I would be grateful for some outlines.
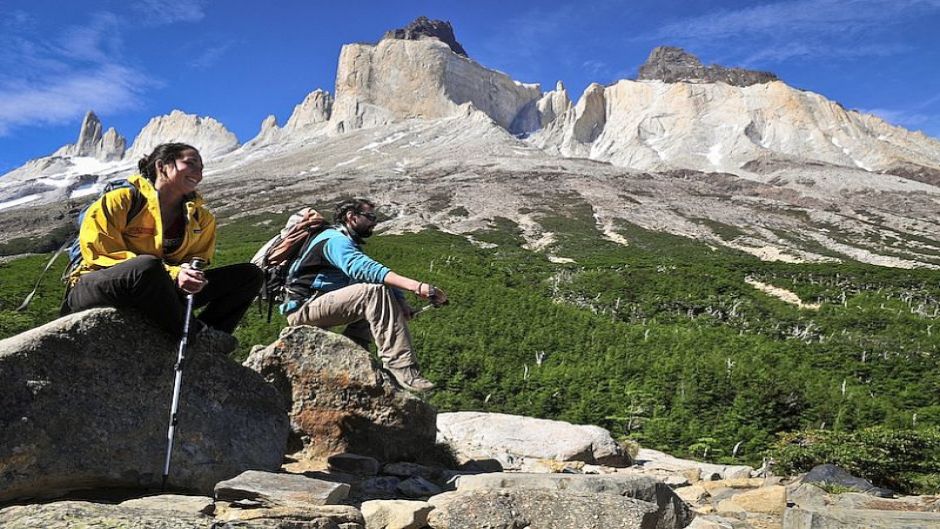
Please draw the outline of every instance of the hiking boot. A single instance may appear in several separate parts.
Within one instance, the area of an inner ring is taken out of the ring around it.
[[[416,392],[423,392],[434,388],[435,384],[421,376],[416,366],[413,365],[400,368],[386,367],[387,371],[393,376],[395,380],[402,388]]]

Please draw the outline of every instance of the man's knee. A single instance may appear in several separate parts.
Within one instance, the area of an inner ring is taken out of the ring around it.
[[[363,296],[374,297],[384,297],[393,296],[392,288],[382,284],[370,284],[361,284],[355,285],[362,290]]]

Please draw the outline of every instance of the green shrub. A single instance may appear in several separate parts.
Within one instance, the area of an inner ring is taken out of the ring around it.
[[[931,494],[940,491],[937,471],[940,467],[940,431],[937,427],[915,430],[896,430],[879,426],[851,432],[812,430],[782,434],[769,451],[779,473],[790,474],[809,471],[815,466],[823,464],[834,464],[855,475],[869,480],[877,485],[904,493]]]

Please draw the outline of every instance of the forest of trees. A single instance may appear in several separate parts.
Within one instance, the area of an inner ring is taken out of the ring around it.
[[[850,262],[835,264],[792,264],[762,261],[743,253],[622,223],[618,228],[628,247],[604,240],[596,229],[590,211],[575,203],[564,214],[544,213],[543,226],[557,235],[548,253],[573,259],[574,263],[554,264],[544,253],[527,251],[511,219],[493,219],[492,228],[472,234],[476,243],[432,229],[420,233],[372,238],[367,252],[403,274],[431,281],[448,290],[450,305],[426,312],[411,325],[424,373],[439,386],[428,399],[441,411],[476,410],[528,415],[605,426],[615,434],[673,454],[717,461],[758,464],[770,454],[788,471],[798,471],[819,461],[839,462],[878,481],[908,491],[940,491],[940,325],[940,272],[931,269],[897,270]],[[0,265],[0,337],[10,336],[56,317],[62,291],[55,268],[27,312],[12,311],[32,287],[48,255],[14,259]],[[283,222],[287,215],[243,218],[221,226],[217,265],[246,260]],[[252,345],[273,342],[285,321],[278,316],[268,325],[262,312],[252,310],[236,334],[242,344],[234,359],[243,360]],[[756,290],[746,278],[790,290],[819,309],[802,309]]]

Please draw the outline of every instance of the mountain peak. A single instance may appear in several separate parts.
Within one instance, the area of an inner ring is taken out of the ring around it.
[[[747,86],[779,80],[774,73],[732,67],[730,68],[718,65],[703,65],[697,57],[681,48],[668,46],[661,46],[653,49],[645,63],[640,67],[637,80],[657,80],[669,83],[682,82],[703,82],[710,83],[721,82],[735,86]]]
[[[448,45],[453,52],[464,57],[468,57],[468,55],[460,43],[456,40],[451,22],[439,20],[431,20],[424,16],[420,16],[403,28],[388,31],[382,39],[419,40],[425,38],[436,38]]]

